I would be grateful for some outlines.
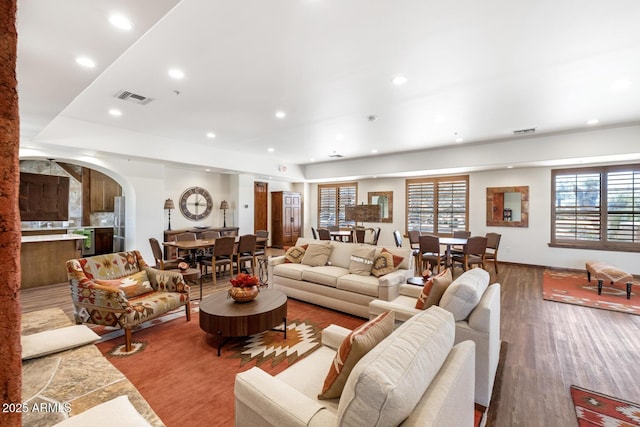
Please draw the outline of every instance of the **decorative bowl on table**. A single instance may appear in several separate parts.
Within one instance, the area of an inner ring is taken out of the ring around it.
[[[185,262],[180,262],[179,264],[178,262],[177,268],[182,271],[186,271],[189,267],[189,265]]]
[[[235,279],[231,279],[230,281],[232,285],[228,292],[229,296],[237,302],[249,302],[256,298],[259,293],[259,279],[255,276],[244,273],[240,273]]]

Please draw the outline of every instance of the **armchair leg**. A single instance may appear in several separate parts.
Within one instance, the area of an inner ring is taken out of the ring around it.
[[[191,320],[191,315],[190,300],[187,300],[185,306],[186,316],[186,320],[189,321]]]
[[[124,328],[125,332],[125,350],[126,352],[130,352],[132,348],[132,332],[130,328]]]

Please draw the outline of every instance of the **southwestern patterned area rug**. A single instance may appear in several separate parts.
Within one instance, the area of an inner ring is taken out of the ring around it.
[[[637,404],[578,387],[576,386],[571,386],[570,391],[575,407],[579,427],[599,426],[606,427],[615,427],[640,426],[640,406]]]
[[[575,271],[557,270],[546,269],[543,274],[543,299],[552,301],[565,303],[640,315],[640,297],[637,284],[632,285],[631,299],[626,300],[626,284],[618,283],[614,284],[604,283],[601,296],[597,292],[597,282],[593,279],[589,282],[586,274]]]

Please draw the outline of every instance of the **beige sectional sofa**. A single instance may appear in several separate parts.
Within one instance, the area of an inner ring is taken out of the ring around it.
[[[410,249],[392,247],[386,248],[335,241],[327,241],[299,238],[296,244],[297,248],[307,245],[325,245],[330,247],[328,259],[324,265],[313,266],[302,263],[286,263],[284,256],[273,257],[268,260],[268,279],[271,286],[282,291],[290,297],[367,318],[369,314],[369,302],[378,299],[389,301],[394,299],[400,294],[400,285],[405,284],[408,278],[414,275],[413,257]],[[395,270],[379,277],[369,274],[355,274],[352,264],[354,252],[364,248],[375,250],[375,257],[379,256],[383,249],[403,259]]]
[[[488,408],[492,392],[499,359],[501,342],[500,337],[500,284],[496,283],[489,285],[489,273],[481,268],[475,268],[467,271],[458,277],[448,286],[439,303],[440,307],[454,314],[455,322],[455,343],[471,340],[476,344],[476,361],[475,402]],[[369,306],[369,317],[373,318],[386,311],[394,311],[396,322],[404,322],[423,311],[416,308],[416,301],[423,287],[405,284],[400,286],[400,295],[390,301],[378,299],[371,302]]]
[[[450,312],[434,306],[412,317],[376,345],[358,361],[348,375],[341,396],[323,401],[317,398],[340,344],[350,334],[349,330],[333,325],[323,330],[322,347],[274,377],[256,367],[237,375],[235,385],[235,423],[237,427],[252,426],[292,426],[385,425],[454,427],[474,425],[474,359],[475,343],[468,341],[454,345],[455,333],[454,317]]]

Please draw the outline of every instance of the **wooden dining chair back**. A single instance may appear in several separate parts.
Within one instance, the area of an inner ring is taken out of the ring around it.
[[[227,265],[229,266],[231,276],[233,276],[232,262],[235,246],[235,236],[226,236],[216,239],[216,240],[211,260],[205,259],[201,260],[200,264],[201,272],[202,272],[204,266],[204,274],[207,274],[207,268],[212,266],[212,273],[214,285],[218,284],[217,283],[216,277],[221,267],[225,270]]]
[[[496,274],[498,274],[498,250],[501,238],[501,234],[492,232],[486,234],[487,242],[487,247],[485,253],[485,261],[493,261]]]
[[[251,271],[255,276],[256,268],[256,245],[257,235],[253,234],[240,235],[237,249],[233,255],[232,267],[236,266],[236,274],[240,273],[243,266],[249,261],[251,265]]]
[[[402,236],[399,230],[394,230],[392,234],[393,234],[393,236],[396,247],[400,248],[403,245],[403,241]]]
[[[149,238],[149,241],[155,261],[155,268],[162,270],[176,269],[178,264],[184,260],[181,259],[164,260],[162,249],[157,239],[153,238]]]
[[[219,231],[211,230],[210,230],[202,233],[202,238],[205,240],[214,240],[222,236]]]
[[[469,238],[461,254],[452,254],[452,260],[455,267],[456,263],[460,263],[464,271],[468,270],[473,265],[478,265],[484,269],[485,255],[487,244],[487,238],[483,236],[475,236]]]
[[[317,231],[319,240],[331,240],[331,237],[329,229],[325,228],[318,228]]]
[[[193,241],[197,240],[196,234],[189,232],[182,233],[176,234],[172,237],[174,241]],[[177,248],[177,256],[183,258],[189,262],[191,262],[191,251],[187,250]]]
[[[255,253],[256,257],[261,257],[265,256],[269,233],[267,230],[257,230],[255,234],[257,238],[256,243],[256,251]]]
[[[464,230],[455,230],[452,234],[452,238],[468,239],[471,235],[472,234],[468,231]],[[452,245],[450,251],[451,255],[456,254],[460,255],[463,253],[464,247],[465,246],[456,245]]]
[[[417,230],[410,230],[409,229],[408,234],[410,245],[413,248],[419,248],[419,238],[421,234],[421,232]]]
[[[363,243],[365,242],[365,238],[366,230],[363,228],[361,228],[360,227],[353,230],[353,234],[355,243]]]
[[[440,248],[439,237],[432,235],[421,235],[419,238],[419,243],[420,247],[419,251],[420,257],[420,272],[424,271],[430,263],[432,269],[437,269],[438,274],[440,271],[440,266],[446,263],[446,257],[441,253]]]
[[[381,231],[381,228],[379,227],[374,228],[376,229],[368,229],[366,230],[371,230],[372,234],[371,240],[365,242],[371,245],[377,245]]]

